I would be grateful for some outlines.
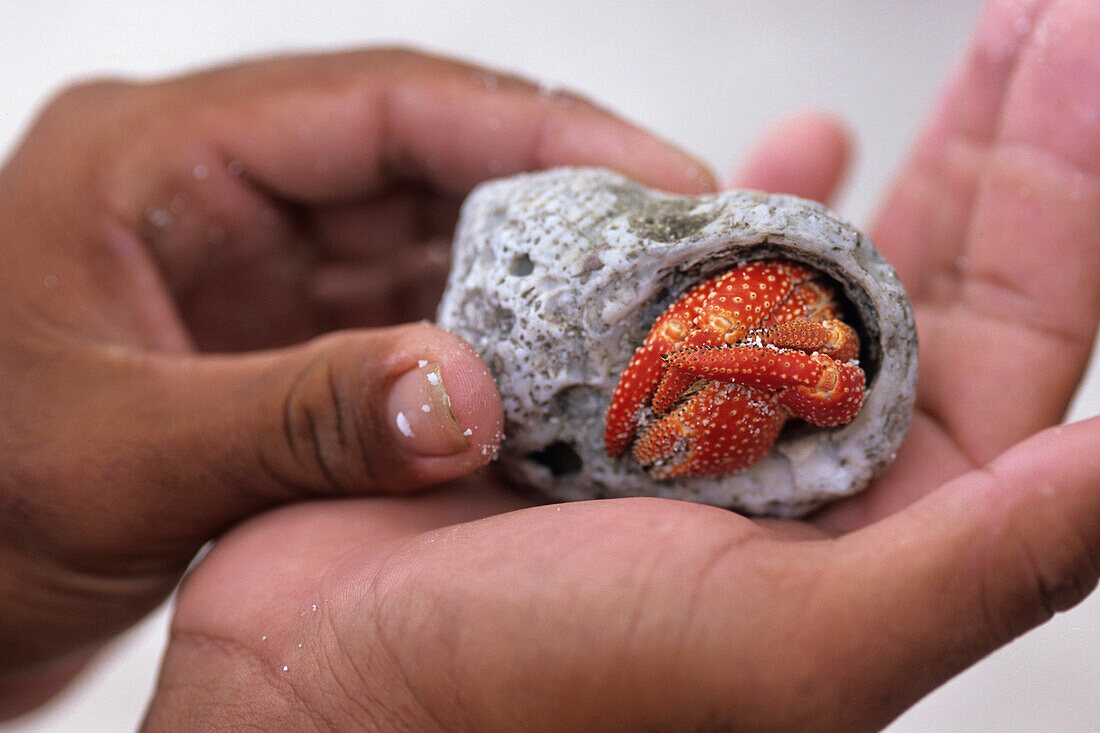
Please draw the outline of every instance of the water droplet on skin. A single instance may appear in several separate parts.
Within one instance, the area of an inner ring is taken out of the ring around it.
[[[284,672],[287,672],[289,669],[288,665],[284,665],[282,668],[283,673]]]
[[[483,72],[476,72],[474,77],[475,81],[490,89],[496,88],[499,84],[499,80],[495,75]]]
[[[423,368],[426,367],[429,362],[426,360],[420,359],[417,363],[419,368]]]
[[[203,180],[207,178],[209,174],[209,168],[204,164],[196,164],[192,170],[193,177],[198,180]]]
[[[554,100],[562,96],[563,93],[560,87],[554,84],[553,83],[539,83],[537,96],[541,99],[549,101],[550,100]]]
[[[414,436],[410,423],[406,415],[402,412],[397,412],[395,423],[403,435],[410,438]]]
[[[171,223],[171,217],[167,210],[156,208],[149,211],[147,218],[152,225],[160,229],[165,229],[169,227]]]

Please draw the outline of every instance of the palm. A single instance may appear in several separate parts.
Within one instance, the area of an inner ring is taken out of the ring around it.
[[[731,684],[722,670],[736,656],[766,657],[768,648],[791,647],[794,627],[761,610],[783,608],[790,592],[821,581],[825,559],[812,543],[790,543],[736,515],[712,508],[661,500],[624,500],[526,508],[511,493],[481,482],[413,500],[381,499],[287,508],[248,523],[219,545],[183,587],[174,624],[176,643],[165,669],[187,665],[210,638],[250,651],[241,662],[280,672],[295,686],[308,679],[302,704],[306,710],[325,707],[321,692],[331,684],[343,684],[349,702],[325,713],[339,720],[367,723],[352,701],[413,697],[433,719],[446,721],[460,698],[464,726],[487,731],[520,719],[534,731],[539,717],[552,729],[587,729],[608,723],[689,727],[694,711],[658,700],[640,706],[635,692],[657,674],[664,695],[680,700],[691,686],[720,686],[731,707],[751,708],[752,687]],[[772,655],[770,668],[757,667],[753,673],[789,680],[782,710],[797,702],[799,681],[815,673],[810,667],[795,668],[799,655]],[[818,623],[801,624],[800,634],[819,634],[831,615],[823,608]],[[644,667],[608,668],[608,659],[646,659]],[[698,666],[698,674],[687,680],[679,667],[686,658]],[[723,633],[730,619],[740,619],[739,634]],[[371,713],[386,719],[385,705]],[[458,649],[443,639],[462,639]]]

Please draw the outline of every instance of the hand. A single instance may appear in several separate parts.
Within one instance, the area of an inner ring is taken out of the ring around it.
[[[897,266],[918,307],[923,359],[919,412],[898,460],[870,491],[806,522],[752,521],[718,509],[660,500],[622,500],[530,507],[486,479],[427,496],[293,506],[248,522],[219,543],[183,585],[158,694],[146,722],[149,730],[244,721],[261,727],[484,730],[865,729],[883,725],[925,693],[1001,644],[1084,597],[1097,580],[1100,531],[1100,419],[1054,428],[1083,369],[1100,308],[1100,154],[1095,90],[1100,82],[1096,45],[1100,11],[1088,0],[1034,5],[1025,11],[993,2],[979,25],[974,45],[886,204],[874,238]],[[838,177],[845,145],[833,126],[816,119],[786,124],[767,140],[742,182],[823,197]],[[815,173],[804,177],[787,158],[809,135],[821,141]]]
[[[33,705],[61,686],[101,642],[136,620],[168,594],[199,547],[247,515],[280,503],[304,498],[406,492],[459,477],[487,463],[499,438],[501,404],[479,357],[455,337],[427,324],[380,328],[431,316],[447,267],[447,246],[460,200],[480,179],[557,164],[606,165],[655,185],[685,192],[709,190],[714,181],[700,164],[584,101],[468,66],[404,52],[372,52],[264,61],[153,84],[106,82],[77,86],[52,102],[0,175],[0,450],[5,467],[0,476],[0,718]],[[441,375],[444,392],[429,385],[430,374]]]

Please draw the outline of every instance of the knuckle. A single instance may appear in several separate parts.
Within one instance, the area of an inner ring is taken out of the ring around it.
[[[998,583],[986,587],[986,611],[987,623],[998,638],[1008,640],[1048,620],[1058,613],[1070,609],[1086,598],[1095,587],[1100,576],[1100,555],[1087,538],[1057,517],[1041,511],[1032,511],[1026,516],[1013,517],[1007,530],[1001,561],[1008,560],[1015,569],[1008,581],[1008,586]],[[995,570],[990,575],[998,576]]]
[[[377,476],[368,447],[366,422],[357,401],[349,398],[358,391],[350,389],[341,377],[342,371],[334,366],[334,356],[329,349],[322,349],[305,363],[284,392],[281,406],[282,444],[291,470],[284,474],[292,478],[288,481],[312,493],[318,492],[336,495],[349,495],[363,485],[376,483]]]
[[[103,78],[77,81],[64,86],[53,95],[44,107],[39,116],[38,125],[53,128],[75,126],[86,132],[89,118],[99,118],[118,109],[122,98],[132,89],[132,84],[120,80]]]
[[[1084,599],[1096,585],[1098,570],[1096,556],[1089,552],[1088,544],[1081,538],[1068,531],[1061,533],[1055,542],[1053,550],[1049,547],[1036,549],[1021,541],[1022,568],[1026,576],[1025,586],[1032,610],[1039,621],[1044,621],[1063,611],[1068,610]]]

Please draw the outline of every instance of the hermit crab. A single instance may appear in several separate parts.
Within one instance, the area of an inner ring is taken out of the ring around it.
[[[836,298],[815,270],[789,261],[765,260],[743,264],[699,284],[677,300],[658,318],[617,383],[608,411],[604,439],[608,455],[619,457],[637,432],[631,456],[658,478],[685,476],[720,476],[751,467],[771,449],[788,417],[799,418],[820,427],[849,423],[859,411],[864,397],[865,374],[858,364],[858,334],[840,318]]]
[[[455,237],[452,271],[438,312],[439,323],[467,340],[482,356],[500,386],[506,421],[500,466],[515,481],[562,500],[646,495],[700,501],[756,515],[800,516],[829,501],[858,492],[892,460],[911,418],[917,367],[916,333],[910,304],[893,271],[861,232],[814,202],[745,190],[686,198],[649,189],[601,169],[557,169],[483,183],[465,202]]]

